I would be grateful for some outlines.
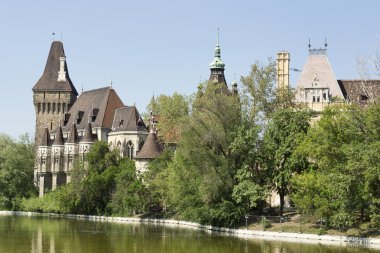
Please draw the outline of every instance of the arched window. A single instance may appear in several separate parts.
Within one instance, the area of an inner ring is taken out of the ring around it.
[[[128,141],[127,146],[127,154],[128,158],[132,159],[134,155],[134,147],[131,141]]]
[[[119,151],[121,155],[122,153],[122,146],[120,141],[118,141],[116,145],[116,147]]]

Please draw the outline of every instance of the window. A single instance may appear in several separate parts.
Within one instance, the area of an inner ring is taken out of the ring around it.
[[[131,141],[130,140],[127,144],[127,154],[130,159],[132,159],[134,155],[134,149],[133,145]]]
[[[368,96],[364,95],[361,95],[360,99],[362,102],[366,102],[368,100]]]
[[[73,162],[73,157],[71,154],[68,158],[69,165],[70,164],[74,163]]]
[[[57,164],[59,163],[59,158],[57,157],[54,158],[54,163]]]
[[[41,160],[41,164],[44,165],[46,164],[46,158],[42,158]]]
[[[317,96],[317,102],[320,102],[320,96]]]

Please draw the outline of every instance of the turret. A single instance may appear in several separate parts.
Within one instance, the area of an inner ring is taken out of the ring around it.
[[[77,130],[76,125],[74,122],[71,126],[68,138],[64,146],[65,148],[64,152],[65,158],[65,166],[64,171],[65,171],[67,175],[73,169],[75,158],[78,154],[78,134]],[[70,180],[68,175],[67,181],[71,181]]]
[[[39,187],[39,196],[43,196],[44,194],[45,188],[50,189],[51,187],[50,183],[51,154],[50,145],[51,143],[49,130],[46,126],[41,137],[41,141],[38,146],[37,159],[37,180],[38,180],[37,184]]]
[[[84,160],[84,156],[90,151],[92,144],[93,146],[94,141],[91,124],[92,123],[88,122],[85,127],[83,136],[82,137],[79,144],[79,153]]]
[[[52,145],[51,151],[52,151],[51,157],[52,179],[52,189],[55,190],[57,185],[59,185],[65,182],[65,176],[63,175],[64,165],[64,146],[63,135],[61,125],[57,128],[57,129],[54,141]]]
[[[210,64],[210,72],[211,70],[209,81],[215,83],[225,83],[223,84],[227,85],[224,75],[225,64],[222,62],[221,57],[221,49],[219,45],[219,30],[218,28],[217,43],[217,44],[215,48],[215,52],[214,59]]]
[[[145,173],[148,162],[152,160],[158,156],[162,153],[162,148],[158,141],[156,133],[156,128],[154,122],[154,118],[152,114],[150,122],[150,132],[142,148],[134,158],[136,162],[136,170],[138,174]]]

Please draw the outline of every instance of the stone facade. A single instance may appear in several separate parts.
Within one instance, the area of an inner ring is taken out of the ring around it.
[[[53,190],[60,185],[70,182],[70,173],[78,161],[86,167],[86,156],[95,142],[100,140],[108,143],[111,149],[118,148],[122,157],[127,157],[134,159],[143,148],[149,134],[148,129],[135,106],[125,106],[115,91],[110,87],[106,87],[82,92],[79,96],[69,76],[62,42],[53,41],[43,75],[38,81],[33,88],[34,95],[33,100],[36,113],[36,141],[35,182],[39,189],[39,196],[43,196],[46,191]],[[145,159],[151,161],[156,156]]]

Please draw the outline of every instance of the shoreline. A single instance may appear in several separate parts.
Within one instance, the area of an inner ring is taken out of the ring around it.
[[[17,216],[33,216],[56,217],[68,218],[82,220],[109,222],[127,224],[132,224],[141,223],[152,224],[184,228],[192,228],[210,233],[214,233],[226,236],[234,236],[240,238],[260,240],[276,240],[290,242],[294,242],[310,244],[316,244],[331,245],[349,247],[361,247],[375,249],[380,249],[380,239],[374,238],[364,238],[356,237],[336,236],[326,235],[308,234],[281,232],[275,232],[228,228],[205,225],[193,222],[173,220],[146,218],[120,217],[97,216],[93,215],[58,214],[50,213],[24,212],[20,211],[0,211],[0,215]]]

